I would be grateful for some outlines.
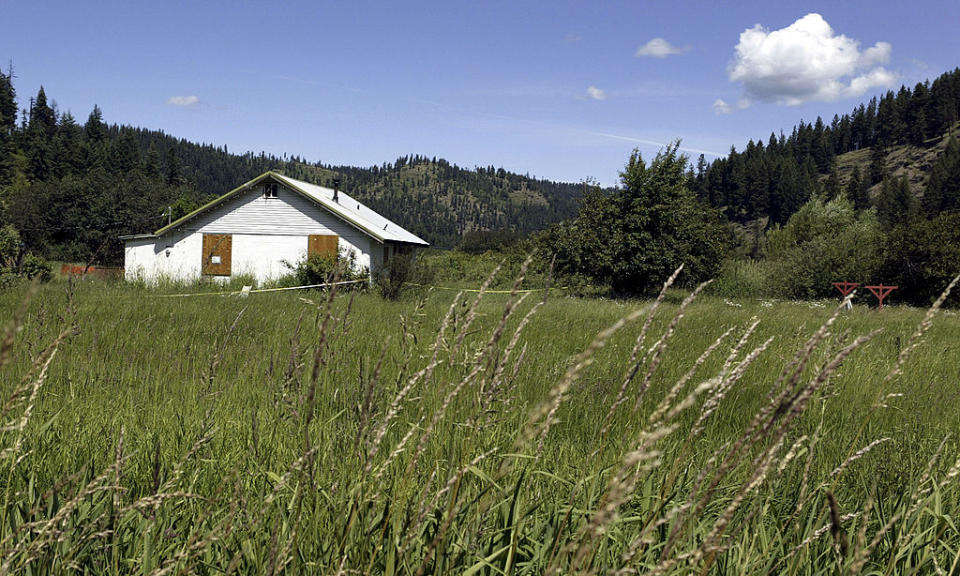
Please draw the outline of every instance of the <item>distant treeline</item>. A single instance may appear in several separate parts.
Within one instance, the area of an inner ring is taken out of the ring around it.
[[[82,125],[69,111],[59,112],[42,87],[21,111],[18,105],[11,72],[0,72],[0,222],[17,227],[27,247],[53,259],[122,263],[121,234],[150,232],[158,228],[171,216],[176,218],[270,169],[326,186],[339,176],[344,190],[435,245],[447,248],[458,243],[464,233],[477,230],[504,229],[525,234],[574,215],[583,190],[580,184],[559,183],[523,176],[492,167],[469,170],[440,159],[414,155],[368,168],[311,163],[297,156],[281,158],[263,153],[232,154],[225,146],[193,143],[158,131],[105,123],[101,109],[95,106]]]
[[[767,142],[750,140],[742,152],[732,147],[728,156],[708,164],[701,155],[695,167],[696,190],[699,198],[722,210],[730,221],[744,223],[768,216],[773,223],[783,223],[823,186],[828,196],[834,196],[840,191],[835,160],[839,154],[871,148],[869,168],[859,175],[863,185],[869,187],[881,182],[889,171],[885,161],[889,148],[900,145],[926,146],[936,142],[960,119],[960,68],[942,75],[932,82],[919,83],[911,90],[905,86],[859,105],[851,113],[837,116],[828,124],[818,117],[813,123],[800,122],[789,135],[771,133]]]

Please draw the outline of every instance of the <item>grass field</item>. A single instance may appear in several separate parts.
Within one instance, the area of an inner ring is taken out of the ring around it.
[[[739,574],[958,573],[960,492],[957,487],[960,419],[960,319],[944,309],[926,326],[924,310],[897,307],[834,312],[835,303],[732,301],[701,295],[680,313],[686,293],[670,290],[662,303],[575,298],[486,294],[437,291],[389,303],[370,293],[283,293],[175,298],[164,292],[94,281],[14,289],[0,294],[0,306],[11,330],[1,345],[4,408],[0,468],[2,573],[175,574],[518,574],[563,573]]]

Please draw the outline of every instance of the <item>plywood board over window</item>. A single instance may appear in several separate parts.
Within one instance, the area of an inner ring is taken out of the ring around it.
[[[201,273],[204,275],[227,276],[231,276],[232,252],[232,236],[228,234],[203,234],[202,251],[202,258]]]
[[[315,255],[328,256],[328,255],[337,256],[338,252],[339,237],[336,235],[309,235],[308,240],[308,258]]]

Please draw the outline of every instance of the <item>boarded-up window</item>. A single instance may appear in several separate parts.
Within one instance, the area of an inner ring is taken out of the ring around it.
[[[201,273],[204,275],[231,276],[232,250],[232,236],[228,234],[203,234],[202,260]]]
[[[326,256],[330,255],[335,256],[338,254],[338,243],[339,237],[336,235],[309,235],[308,240],[308,257],[316,255]]]

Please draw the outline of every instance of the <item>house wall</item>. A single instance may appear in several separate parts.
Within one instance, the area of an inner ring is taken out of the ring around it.
[[[232,234],[232,276],[250,274],[260,282],[276,279],[291,271],[283,262],[293,265],[306,256],[309,234],[337,234],[340,252],[354,251],[358,268],[372,269],[371,253],[383,252],[380,243],[289,189],[280,186],[277,198],[264,198],[260,186],[238,196],[156,239],[127,240],[125,246],[125,276],[129,279],[142,279],[150,283],[162,278],[181,281],[192,281],[200,278],[202,243],[202,234]]]

